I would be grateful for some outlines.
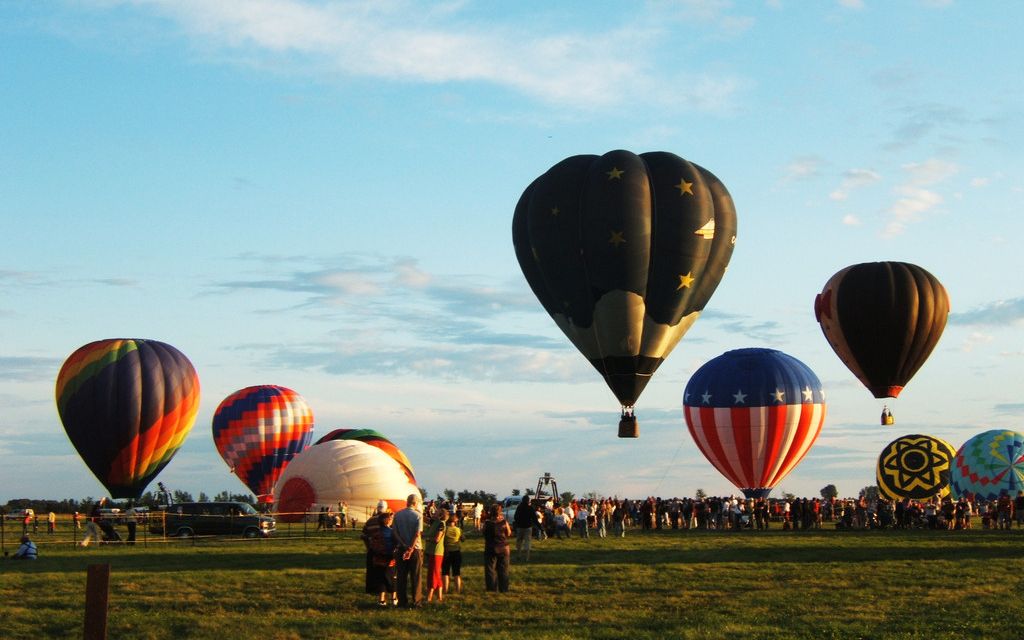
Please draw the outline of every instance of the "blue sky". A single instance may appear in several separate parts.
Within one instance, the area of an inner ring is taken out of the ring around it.
[[[875,461],[885,443],[908,432],[942,436],[956,446],[986,428],[1023,428],[1024,286],[1020,285],[1024,138],[1024,57],[1016,27],[1024,22],[1024,4],[998,2],[844,0],[832,2],[693,0],[621,3],[209,0],[36,2],[0,2],[0,220],[0,498],[99,496],[103,492],[65,436],[54,407],[53,383],[63,359],[83,343],[106,337],[153,338],[173,344],[194,361],[204,393],[196,427],[160,478],[171,488],[212,493],[243,490],[213,448],[209,422],[219,401],[242,386],[276,383],[299,391],[315,411],[317,435],[339,427],[377,428],[405,450],[428,492],[480,488],[503,495],[551,471],[563,490],[635,496],[735,492],[699,453],[682,423],[681,396],[688,377],[703,363],[729,349],[758,346],[780,349],[809,364],[829,393],[829,416],[809,457],[775,490],[815,496],[829,482],[848,495],[874,482]],[[638,403],[641,439],[616,439],[617,402],[590,365],[574,351],[532,296],[515,261],[510,232],[513,207],[528,182],[566,156],[617,149],[670,151],[707,167],[726,183],[736,203],[740,233],[729,270],[704,314],[657,373]],[[912,261],[935,273],[950,293],[953,311],[940,345],[893,406],[897,425],[878,427],[880,406],[832,353],[813,318],[813,298],[832,274],[848,264],[878,260]]]

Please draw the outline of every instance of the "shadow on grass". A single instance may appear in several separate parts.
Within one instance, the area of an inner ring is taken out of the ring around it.
[[[530,564],[521,564],[514,550],[511,561],[514,568],[533,566],[538,568],[609,565],[656,566],[670,564],[769,564],[900,562],[920,560],[953,562],[1018,560],[1024,532],[961,532],[921,531],[841,532],[828,531],[755,533],[664,531],[638,534],[624,539],[556,540],[534,542]],[[32,573],[84,573],[89,564],[109,563],[119,572],[170,573],[204,571],[329,571],[365,568],[365,554],[359,541],[300,541],[241,542],[233,544],[215,541],[177,542],[167,546],[141,546],[105,545],[99,548],[54,550],[53,554],[41,554],[39,561],[15,567],[10,563],[2,570]],[[479,540],[463,551],[466,567],[480,567],[483,561]]]

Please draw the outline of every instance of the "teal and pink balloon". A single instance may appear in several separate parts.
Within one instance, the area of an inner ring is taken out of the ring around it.
[[[1024,490],[1024,434],[1010,430],[995,429],[983,432],[966,441],[957,452],[952,465],[950,483],[953,494],[958,497],[966,496],[984,500],[994,500],[1003,495],[1016,496],[1018,491]]]
[[[112,498],[137,499],[152,479],[169,463],[191,430],[199,407],[200,391],[199,379],[191,362],[173,346],[153,340],[131,339],[105,339],[84,345],[71,354],[64,363],[57,377],[55,390],[57,411],[69,438],[87,466],[108,491]]]

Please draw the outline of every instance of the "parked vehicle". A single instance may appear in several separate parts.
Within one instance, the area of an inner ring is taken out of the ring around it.
[[[276,529],[276,523],[273,518],[260,514],[249,504],[242,502],[192,502],[169,505],[165,511],[149,513],[150,532],[157,535],[184,537],[210,535],[241,536],[249,538],[270,536]]]
[[[34,511],[30,507],[25,509],[16,509],[12,511],[5,516],[5,519],[12,520],[23,521],[26,516],[30,518],[34,518]]]

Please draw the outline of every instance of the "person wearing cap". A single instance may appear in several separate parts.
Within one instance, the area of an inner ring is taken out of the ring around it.
[[[15,559],[36,560],[38,553],[37,548],[34,542],[32,542],[28,534],[24,534],[21,538],[21,543],[19,547],[12,557]]]
[[[379,595],[379,588],[384,579],[384,568],[375,562],[373,544],[374,540],[378,535],[382,522],[381,515],[388,511],[388,505],[384,500],[380,500],[377,504],[374,514],[369,517],[362,528],[361,537],[366,549],[365,594]]]

